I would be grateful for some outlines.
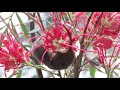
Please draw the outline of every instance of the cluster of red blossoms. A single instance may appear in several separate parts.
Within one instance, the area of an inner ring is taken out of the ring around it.
[[[94,20],[96,20],[99,16],[100,18],[97,25],[96,26],[93,34],[96,34],[96,32],[98,36],[99,34],[99,38],[96,38],[93,42],[94,49],[98,51],[98,55],[102,64],[105,65],[105,61],[107,58],[107,54],[106,54],[108,49],[113,48],[115,49],[112,52],[112,57],[118,57],[119,53],[119,49],[118,50],[116,54],[113,53],[117,50],[116,49],[116,44],[118,48],[119,48],[119,45],[117,45],[118,43],[115,43],[115,39],[118,42],[119,42],[118,38],[119,40],[120,23],[120,13],[118,12],[107,12],[99,13],[101,12],[96,12],[95,14],[94,12],[92,19],[93,17],[93,21],[92,22],[94,26],[95,22]],[[112,58],[110,59],[109,59],[108,63],[109,69],[112,65],[112,62],[111,62],[113,58]],[[101,14],[101,18],[100,16]]]
[[[101,63],[102,63],[104,66],[107,58],[108,58],[107,55],[107,50],[113,48],[115,49],[112,52],[112,56],[110,57],[118,57],[119,53],[119,49],[118,50],[116,54],[113,53],[118,49],[116,48],[119,48],[118,41],[119,43],[119,39],[120,23],[120,13],[118,12],[94,12],[90,20],[87,31],[86,33],[89,34],[88,36],[90,35],[97,36],[93,38],[91,42],[94,50],[96,50]],[[112,64],[111,62],[113,58],[111,58],[111,60],[110,58],[108,62],[109,64],[109,68],[110,68]]]
[[[46,31],[46,35],[44,37],[44,43],[43,44],[45,49],[48,50],[46,49],[51,50],[54,52],[56,52],[56,50],[57,50],[64,47],[65,48],[71,47],[69,45],[71,41],[70,40],[68,33],[63,26],[55,26],[57,27],[53,28],[47,32]],[[77,37],[72,37],[72,42],[75,42],[76,38]],[[71,33],[73,32],[69,30],[70,34]]]
[[[36,19],[36,21],[40,28],[44,33],[44,35],[42,36],[38,36],[42,41],[43,43],[39,45],[36,45],[36,47],[42,46],[47,51],[45,52],[50,52],[48,51],[55,53],[60,50],[63,49],[65,49],[72,48],[75,52],[77,48],[75,45],[76,41],[78,40],[78,36],[72,33],[75,33],[73,32],[73,28],[70,27],[72,26],[67,26],[67,23],[70,23],[68,22],[62,23],[62,16],[67,15],[63,12],[58,13],[60,14],[60,16],[59,20],[55,17],[57,17],[56,13],[52,14],[50,13],[51,16],[54,23],[54,26],[53,24],[52,28],[44,30],[41,26],[39,21]],[[34,36],[32,39],[35,38]]]
[[[45,53],[50,52],[50,53],[54,53],[54,54],[58,52],[58,51],[62,52],[61,51],[63,52],[69,49],[70,48],[75,51],[76,51],[77,47],[76,48],[75,43],[77,40],[77,36],[72,36],[72,32],[73,31],[69,29],[65,27],[65,26],[61,24],[62,25],[57,25],[57,26],[49,30],[44,32],[46,34],[43,36],[39,36],[40,38],[43,42],[42,44],[36,46],[33,50],[37,47],[41,46],[44,47],[45,51],[42,57],[42,63],[44,63],[44,57]],[[67,29],[69,30],[67,32],[66,28]],[[71,36],[69,36],[70,34]]]
[[[68,17],[70,15],[64,12],[57,13],[53,12],[55,13],[50,13],[51,16],[54,24],[52,29],[46,30],[45,31],[43,27],[42,29],[40,22],[38,21],[37,21],[40,28],[44,33],[44,35],[43,36],[39,36],[41,40],[42,38],[43,43],[41,45],[37,45],[44,47],[45,51],[46,51],[43,55],[43,58],[46,52],[48,52],[49,51],[53,52],[57,52],[60,49],[66,49],[71,48],[74,50],[82,50],[85,48],[79,49],[76,48],[75,44],[77,40],[81,40],[83,39],[77,37],[80,37],[86,34],[85,38],[84,43],[88,44],[94,46],[93,47],[94,51],[97,51],[97,53],[101,63],[104,65],[106,63],[104,63],[107,58],[107,54],[106,53],[108,49],[113,48],[114,48],[112,55],[114,57],[118,57],[120,48],[115,55],[114,53],[116,49],[116,47],[118,48],[120,47],[119,43],[120,35],[119,37],[120,25],[120,13],[118,12],[93,12],[86,31],[85,33],[84,31],[88,21],[89,15],[89,13],[87,12],[77,12],[71,13],[71,17],[72,15],[74,19],[72,19],[63,22],[62,18],[64,17]],[[15,37],[14,39],[11,32],[7,35],[3,34],[0,34],[0,41],[4,47],[1,46],[0,49],[0,64],[4,66],[2,67],[5,67],[5,71],[8,70],[13,69],[15,70],[21,67],[21,63],[29,62],[29,52],[25,50],[21,44],[22,43],[17,42]],[[111,65],[112,57],[109,61],[109,68],[112,64]],[[76,34],[75,30],[79,30],[80,34]],[[59,18],[57,18],[58,16],[59,14]],[[80,25],[81,23],[82,25],[82,26]],[[69,36],[70,34],[71,36],[71,37]]]
[[[90,20],[87,28],[86,33],[84,33],[85,27],[86,27],[89,16],[89,13],[87,12],[77,12],[71,13],[71,17],[72,15],[74,16],[72,20],[74,21],[70,22],[72,21],[67,21],[63,23],[62,18],[62,17],[67,16],[67,13],[63,12],[57,13],[53,12],[55,13],[50,13],[51,16],[54,23],[54,28],[51,29],[47,31],[44,31],[46,35],[42,36],[43,44],[40,46],[43,46],[46,51],[53,50],[51,51],[56,52],[56,49],[65,48],[73,47],[71,48],[76,49],[73,45],[69,45],[70,41],[69,39],[69,35],[68,34],[63,26],[65,25],[66,27],[68,24],[71,26],[67,27],[71,34],[72,38],[72,42],[74,42],[74,46],[77,40],[82,40],[81,38],[77,38],[85,35],[85,41],[86,44],[90,42],[91,44],[88,45],[92,45],[94,50],[92,51],[96,51],[101,62],[104,66],[104,63],[107,57],[107,55],[106,53],[108,49],[113,48],[114,48],[113,52],[113,54],[117,46],[119,49],[119,45],[116,45],[116,40],[117,40],[118,43],[120,41],[116,39],[118,39],[119,39],[120,21],[120,13],[118,12],[93,12],[93,13]],[[80,34],[75,34],[74,31],[75,27],[74,29],[71,27],[75,26],[78,31],[79,29]],[[86,52],[88,51],[83,49],[85,48],[79,49],[77,48],[77,50],[83,50]],[[116,55],[117,56],[113,56],[113,57],[117,57],[119,55],[119,51]],[[58,13],[59,15],[59,20],[57,17]],[[112,57],[109,61],[111,62],[112,61]]]
[[[28,51],[25,50],[22,46],[20,42],[17,42],[15,36],[14,38],[11,32],[7,35],[3,34],[0,34],[0,43],[2,43],[2,46],[0,48],[0,61],[1,67],[4,67],[5,77],[6,75],[6,71],[10,71],[8,70],[13,69],[13,75],[17,74],[17,69],[21,68],[22,67],[22,63],[29,62],[29,56],[30,56]]]

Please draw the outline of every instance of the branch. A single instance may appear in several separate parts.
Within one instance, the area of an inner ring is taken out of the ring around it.
[[[93,28],[90,33],[91,35],[93,31],[96,27],[103,14],[103,12],[102,12],[96,21],[96,22]]]
[[[37,12],[38,17],[40,22],[43,29],[44,30],[45,30],[41,17],[39,12]]]
[[[41,70],[40,69],[36,69],[37,73],[39,78],[43,78],[43,75]],[[33,61],[36,65],[40,65],[40,62],[32,56],[33,57],[31,57]],[[35,25],[34,26],[34,21],[33,21],[31,22],[30,23],[30,31],[33,30]],[[33,38],[35,35],[35,33],[31,33],[31,38]],[[32,39],[32,42],[34,43],[36,40],[36,38]],[[35,17],[35,13],[34,12],[32,16]],[[30,19],[30,18],[29,17],[29,19]]]
[[[74,66],[74,78],[78,78],[79,76],[79,69],[81,66],[81,64],[83,56],[83,51],[80,51],[79,54],[76,59]],[[87,23],[83,33],[84,34],[86,34],[87,29],[91,18],[93,14],[93,12],[92,12],[89,17],[87,21]],[[84,35],[83,35],[82,39],[80,43],[81,47],[81,49],[84,49],[84,45],[83,45],[85,37]]]

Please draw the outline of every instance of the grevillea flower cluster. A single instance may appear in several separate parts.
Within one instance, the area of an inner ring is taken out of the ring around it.
[[[85,36],[85,40],[84,40],[83,44],[86,43],[85,45],[87,45],[88,44],[93,46],[93,52],[95,52],[96,51],[100,60],[101,63],[104,64],[104,62],[107,56],[106,55],[106,51],[109,49],[114,47],[115,45],[114,40],[115,42],[116,38],[119,38],[120,18],[120,13],[118,12],[94,12],[92,15],[87,28],[86,32],[84,34],[84,31],[86,27],[88,18],[89,18],[89,13],[87,12],[83,12],[65,13],[66,12],[57,13],[53,12],[55,13],[50,13],[51,16],[54,24],[53,28],[52,28],[48,30],[44,30],[44,36],[41,36],[42,40],[43,40],[43,44],[40,45],[43,46],[47,53],[49,51],[56,52],[62,48],[67,48],[72,47],[72,49],[81,50],[86,52],[83,53],[86,53],[88,51],[84,48],[80,48],[74,47],[74,46],[77,40],[78,40],[81,42],[83,36]],[[68,29],[71,35],[72,39],[72,44],[74,41],[74,45],[70,45],[70,39],[68,34],[66,28]],[[65,22],[63,24],[62,17],[67,17],[71,20],[67,21],[63,21]],[[75,34],[76,29],[77,30],[79,30],[80,34]],[[57,15],[59,15],[59,18],[57,18]],[[72,16],[73,18],[73,19],[71,18]],[[69,23],[69,27],[68,25]]]
[[[97,25],[96,25],[95,29],[94,34],[97,33],[99,33],[97,34],[101,37],[99,38],[94,39],[93,45],[94,47],[94,49],[98,50],[98,55],[103,65],[106,59],[107,59],[107,55],[106,53],[108,49],[114,48],[113,53],[114,53],[116,47],[114,46],[116,45],[115,40],[117,40],[118,37],[119,39],[120,24],[120,13],[118,12],[106,12],[100,13],[102,12],[96,12],[98,13],[94,13],[93,16],[93,20],[99,17],[100,17],[100,18]],[[112,63],[111,65],[112,57],[109,61],[109,67],[111,67]],[[118,53],[120,52],[116,53],[115,57],[118,57],[119,54]],[[94,23],[96,22],[92,21],[93,24],[96,24]],[[100,16],[101,14],[101,18]]]
[[[50,52],[48,53],[54,54],[52,53],[56,54],[58,52],[65,52],[70,48],[75,51],[76,51],[77,47],[74,45],[77,39],[77,36],[72,36],[72,29],[71,31],[69,28],[67,32],[66,28],[67,29],[64,25],[58,25],[60,26],[52,27],[54,28],[47,30],[49,31],[46,31],[44,36],[40,36],[40,37],[42,41],[44,43],[36,46],[37,47],[41,46],[47,51],[43,54],[42,59],[42,63],[44,63],[44,57],[45,53]],[[71,36],[69,36],[70,34]]]
[[[107,64],[109,64],[109,68],[111,67],[114,62],[112,62],[113,57],[118,57],[119,53],[119,40],[120,36],[119,38],[120,24],[120,13],[118,12],[93,12],[91,16],[91,18],[88,16],[90,15],[89,12],[74,12],[73,15],[74,16],[73,23],[69,22],[68,22],[69,24],[74,26],[75,25],[77,30],[79,30],[80,34],[77,36],[81,37],[77,40],[80,40],[80,43],[83,39],[82,38],[84,35],[85,39],[84,37],[84,41],[82,44],[86,47],[81,49],[83,49],[84,53],[85,55],[87,51],[86,49],[90,46],[94,47],[93,48],[93,52],[96,52],[99,58],[100,63],[104,65],[104,69],[106,67],[105,64],[106,61],[107,63],[108,56],[107,58],[108,53],[107,55],[107,50],[114,48],[114,50],[110,52],[112,52],[112,55],[110,60],[109,60]],[[114,53],[117,49],[117,53],[116,54]],[[86,25],[87,27],[86,31],[85,32]],[[90,19],[89,21],[88,22],[89,17]],[[86,55],[85,56],[86,58]]]
[[[14,38],[11,32],[7,35],[3,34],[0,34],[0,42],[1,42],[3,46],[0,47],[0,63],[2,66],[0,67],[4,67],[5,72],[11,70],[9,69],[13,69],[13,75],[17,74],[17,69],[21,68],[22,67],[22,63],[28,62],[30,61],[29,58],[30,55],[29,52],[24,49],[20,42],[17,42],[15,36]],[[6,77],[6,72],[5,75]]]
[[[47,32],[46,31],[46,35],[44,37],[44,47],[47,51],[47,49],[55,51],[60,49],[63,48],[68,48],[71,41],[70,40],[67,30],[64,30],[66,29],[62,26],[58,26],[60,27],[56,26],[58,27],[53,28]],[[75,41],[75,37],[73,37],[72,40],[73,43]]]
[[[111,38],[115,39],[117,35],[119,32],[119,25],[120,25],[119,21],[120,17],[119,19],[120,14],[115,12],[95,12],[93,15],[92,19],[91,20],[91,26],[93,27],[95,24],[97,20],[97,24],[94,31],[94,34],[98,32],[99,32],[100,37],[101,36],[103,35],[107,36],[111,36]]]
[[[50,65],[55,64],[52,66],[59,66],[59,63],[62,65],[61,62],[56,63],[57,62],[55,55],[59,53],[59,54],[63,56],[67,55],[63,52],[68,50],[72,52],[72,54],[66,53],[70,55],[67,56],[69,56],[75,53],[73,51],[79,51],[79,53],[78,58],[77,56],[75,60],[76,60],[75,64],[78,61],[80,61],[78,65],[81,65],[77,67],[81,67],[83,57],[85,57],[85,60],[91,61],[87,56],[86,52],[94,52],[97,56],[97,60],[98,58],[101,65],[102,63],[103,69],[104,67],[107,72],[107,69],[105,68],[109,68],[108,71],[112,69],[111,68],[113,64],[117,60],[113,60],[116,59],[114,58],[119,56],[120,48],[119,42],[120,36],[119,37],[120,27],[120,12],[50,12],[51,24],[45,28],[44,26],[38,18],[34,18],[36,23],[38,24],[40,29],[44,34],[30,38],[30,40],[37,38],[43,43],[35,45],[34,49],[33,47],[31,51],[31,52],[35,50],[35,48],[40,47],[42,47],[43,52],[42,53],[42,62],[49,52],[54,59],[49,58],[50,56],[49,54],[47,58],[51,60],[55,60],[49,63]],[[17,69],[21,68],[23,63],[31,61],[29,60],[30,52],[25,50],[20,42],[17,42],[15,36],[14,38],[11,31],[8,35],[2,34],[0,34],[0,41],[4,47],[0,46],[0,63],[4,68],[5,66],[5,71],[7,70],[14,69],[15,73],[14,74],[16,73]],[[108,60],[108,50],[110,50],[111,49],[111,56]],[[75,45],[77,41],[79,41],[79,45]],[[92,45],[92,50],[88,50],[89,46],[90,48]],[[120,64],[120,62],[116,64],[116,66]],[[64,62],[64,57],[62,57],[63,61]],[[60,59],[57,58],[57,59],[62,61],[60,57]],[[73,62],[71,61],[69,65]],[[52,55],[53,53],[54,55],[53,57]],[[80,47],[80,48],[77,47],[81,46]]]

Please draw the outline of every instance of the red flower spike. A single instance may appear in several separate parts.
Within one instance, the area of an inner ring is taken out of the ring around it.
[[[69,48],[73,49],[75,51],[77,50],[71,46],[73,45],[70,45],[70,44],[72,40],[73,44],[75,44],[75,43],[78,39],[78,37],[76,36],[71,36],[71,41],[70,40],[69,34],[68,33],[65,27],[61,24],[60,25],[56,25],[55,27],[47,31],[45,31],[47,32],[43,34],[46,34],[42,37],[45,37],[40,39],[43,41],[43,44],[41,44],[45,50],[46,51],[43,55],[41,59],[42,59],[42,63],[45,63],[43,61],[45,53],[49,52],[50,50],[50,53],[56,53],[60,50],[62,50],[67,49],[65,51]],[[70,34],[72,35],[72,30],[68,29]],[[33,49],[32,51],[34,51]]]
[[[63,47],[61,45],[64,41],[65,44],[69,44],[70,43],[69,36],[66,30],[61,26],[62,27],[56,27],[52,29],[45,33],[47,34],[44,36],[46,38],[43,40],[44,44],[45,45],[43,45],[46,50],[48,51],[49,50],[56,51],[56,49],[61,48]],[[76,40],[74,36],[73,40]]]
[[[97,39],[97,40],[93,42],[93,46],[95,47],[104,48],[105,50],[111,48],[112,46],[113,41],[111,39],[103,38],[99,38],[101,39]]]
[[[2,34],[1,33],[1,37],[3,35],[5,36],[5,38],[0,40],[1,42],[5,47],[5,49],[2,47],[0,47],[0,64],[2,64],[5,68],[4,67],[5,72],[11,70],[9,69],[14,69],[14,70],[13,74],[17,73],[17,69],[21,68],[21,63],[29,62],[30,60],[29,59],[30,53],[23,48],[20,44],[20,43],[15,41],[15,40],[12,36],[8,36],[10,35],[10,32],[7,37],[6,35]]]

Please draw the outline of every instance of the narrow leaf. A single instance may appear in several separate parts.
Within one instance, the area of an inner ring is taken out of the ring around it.
[[[95,78],[95,71],[96,71],[94,67],[92,66],[90,66],[90,74],[91,78]]]
[[[29,35],[28,30],[27,28],[18,14],[17,12],[16,15],[20,24],[23,31],[26,36]]]
[[[22,70],[19,70],[17,75],[16,78],[20,78],[22,74]]]

